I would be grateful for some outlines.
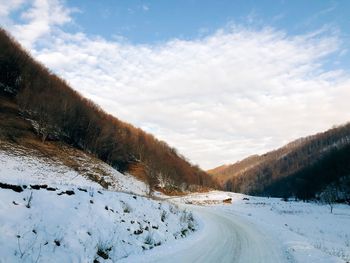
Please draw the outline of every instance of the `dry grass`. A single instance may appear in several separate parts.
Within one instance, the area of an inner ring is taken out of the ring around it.
[[[155,190],[160,192],[168,196],[184,196],[188,193],[178,190],[179,189],[170,188],[166,188],[156,187]]]
[[[218,200],[212,200],[208,199],[202,200],[188,200],[184,202],[187,204],[203,205],[213,205],[228,204],[232,204],[232,198],[226,198],[228,199]]]
[[[223,203],[230,204],[232,203],[232,198],[226,198],[228,199],[224,199],[223,202]]]

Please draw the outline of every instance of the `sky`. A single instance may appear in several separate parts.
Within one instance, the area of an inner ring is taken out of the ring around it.
[[[350,97],[350,1],[300,0],[244,0],[173,0],[146,1],[40,0],[0,0],[0,25],[11,33],[33,56],[54,72],[68,81],[72,87],[101,106],[107,112],[149,132],[176,148],[193,163],[205,169],[235,162],[253,154],[259,154],[280,147],[294,139],[313,134],[350,121],[349,101]]]

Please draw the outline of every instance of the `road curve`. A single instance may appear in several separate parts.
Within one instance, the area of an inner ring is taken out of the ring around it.
[[[175,244],[171,244],[158,247],[141,256],[126,258],[124,262],[156,262],[183,263],[186,262],[221,262],[262,263],[287,262],[279,246],[273,239],[266,235],[258,229],[253,224],[246,221],[237,215],[219,208],[209,207],[195,207],[193,209],[202,222],[202,229],[192,236],[180,241]]]

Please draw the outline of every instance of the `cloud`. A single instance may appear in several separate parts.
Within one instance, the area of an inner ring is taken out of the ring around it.
[[[142,10],[146,12],[150,10],[148,9],[150,9],[148,5],[144,4],[142,6]]]
[[[23,5],[24,1],[25,0],[0,0],[0,25],[4,27],[4,26],[8,26],[11,24],[11,20],[9,17],[10,13],[17,10]]]
[[[24,0],[0,0],[0,17],[4,17],[8,16],[11,12],[19,8],[24,2]]]
[[[208,36],[188,41],[174,39],[164,43],[153,45],[133,45],[123,41],[108,41],[100,37],[93,37],[80,33],[73,34],[59,30],[58,26],[70,22],[69,12],[62,12],[67,15],[44,24],[50,25],[30,42],[46,40],[38,47],[34,46],[31,50],[34,56],[71,83],[73,87],[102,106],[105,110],[126,121],[143,128],[177,148],[193,162],[204,168],[208,168],[225,163],[230,163],[252,154],[259,153],[278,147],[293,139],[327,129],[333,125],[343,123],[350,119],[347,103],[350,96],[348,73],[338,70],[325,70],[324,65],[329,57],[342,52],[340,39],[329,29],[291,37],[285,32],[266,27],[262,29],[248,28],[233,24]],[[31,10],[26,16],[31,21]],[[61,11],[66,9],[58,2]],[[23,27],[23,35],[27,27]]]
[[[58,0],[34,0],[29,6],[28,8],[21,12],[21,18],[24,23],[16,23],[13,21],[7,21],[7,27],[9,27],[11,31],[25,47],[31,49],[33,44],[51,33],[59,26],[61,26],[71,21],[71,16],[69,15],[77,9],[70,9],[64,6],[62,2]],[[0,3],[0,14],[7,15],[12,11],[19,8],[24,2],[20,0],[9,0],[10,4],[8,5]]]

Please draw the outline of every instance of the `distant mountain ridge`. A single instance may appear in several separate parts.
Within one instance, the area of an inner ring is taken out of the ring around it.
[[[329,183],[336,183],[342,178],[350,175],[350,166],[347,170],[347,161],[350,165],[350,156],[347,152],[347,148],[350,147],[350,123],[320,133],[299,139],[292,142],[278,149],[262,155],[254,155],[233,164],[221,166],[208,171],[219,183],[225,190],[258,195],[286,196],[296,196],[312,198],[326,187]],[[325,175],[320,176],[321,172],[316,168],[322,165],[328,167],[340,165],[346,168],[340,171],[329,172],[329,176]],[[309,181],[315,178],[319,179],[313,186],[309,186]],[[336,161],[333,156],[339,156]],[[305,185],[308,185],[308,189],[304,189]],[[314,173],[313,177],[310,173]]]

